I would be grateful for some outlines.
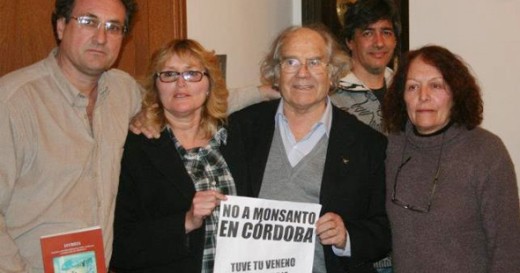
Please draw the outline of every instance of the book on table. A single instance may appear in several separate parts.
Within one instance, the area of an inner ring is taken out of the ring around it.
[[[47,235],[40,237],[44,269],[45,273],[104,273],[108,270],[105,265],[104,248],[103,246],[102,231],[99,226],[86,228],[62,233]]]

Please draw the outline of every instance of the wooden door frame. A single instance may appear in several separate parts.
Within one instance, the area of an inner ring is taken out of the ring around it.
[[[10,72],[46,58],[53,47],[57,47],[50,18],[54,7],[54,1],[50,2],[38,0],[1,0],[0,17],[4,20],[0,25],[0,51],[3,55],[0,61],[0,77]],[[138,8],[131,32],[124,40],[119,57],[114,66],[127,72],[137,78],[141,78],[145,75],[152,53],[165,43],[175,38],[187,38],[186,0],[136,0]]]
[[[132,32],[127,38],[124,43],[118,61],[115,65],[115,67],[123,69],[139,79],[145,76],[152,54],[164,44],[173,39],[182,39],[187,37],[187,27],[186,0],[137,0],[138,8]],[[135,63],[128,63],[128,60],[135,60]],[[153,5],[149,5],[147,1],[153,1]]]

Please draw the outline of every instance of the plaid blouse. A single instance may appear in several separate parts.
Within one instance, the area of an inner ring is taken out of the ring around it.
[[[183,148],[179,141],[178,141],[169,127],[168,130],[178,152],[183,160],[185,167],[193,182],[196,191],[217,190],[226,195],[236,195],[236,189],[234,181],[227,164],[218,147],[222,144],[226,145],[227,135],[227,129],[220,127],[205,147],[198,147],[187,150]],[[216,244],[216,234],[219,211],[220,207],[216,207],[210,216],[205,219],[205,239],[201,273],[212,273],[214,264]]]

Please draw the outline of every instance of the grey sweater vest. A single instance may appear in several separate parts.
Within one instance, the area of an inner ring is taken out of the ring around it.
[[[319,203],[320,190],[328,143],[328,139],[325,134],[310,152],[293,168],[288,160],[278,127],[276,127],[263,178],[262,185],[259,195],[260,198],[298,202],[315,203]],[[314,256],[313,273],[326,273],[323,248],[316,237],[315,253]]]

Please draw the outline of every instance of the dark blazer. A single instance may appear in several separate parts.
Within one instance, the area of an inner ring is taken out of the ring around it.
[[[121,168],[121,172],[115,212],[113,255],[111,261],[111,269],[118,273],[131,272],[141,272],[152,273],[167,272],[200,273],[204,240],[204,226],[186,235],[184,226],[186,212],[190,209],[195,190],[194,185],[185,168],[182,160],[169,136],[168,132],[164,130],[159,139],[151,139],[129,132],[125,145]],[[233,139],[229,135],[227,145],[222,145],[220,150],[228,164],[236,185],[238,195],[246,195],[245,180],[245,168],[242,150],[232,147]]]
[[[385,136],[359,121],[353,116],[333,106],[333,116],[323,176],[321,183],[320,202],[322,206],[322,214],[329,212],[334,212],[342,217],[350,237],[352,254],[351,258],[345,257],[339,257],[334,254],[331,246],[324,246],[324,250],[327,269],[328,273],[345,272],[375,272],[372,263],[386,256],[390,250],[391,241],[389,224],[385,210],[385,172],[384,167],[385,151],[387,142]],[[258,196],[260,190],[274,132],[275,126],[274,119],[279,102],[278,100],[254,105],[234,114],[230,118],[231,131],[236,134],[235,139],[239,139],[246,153],[249,176],[253,196]]]

